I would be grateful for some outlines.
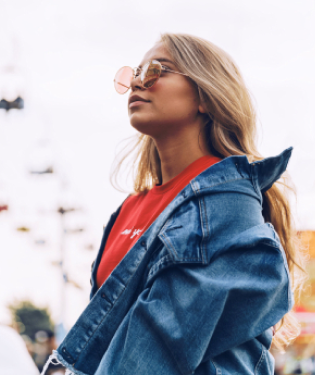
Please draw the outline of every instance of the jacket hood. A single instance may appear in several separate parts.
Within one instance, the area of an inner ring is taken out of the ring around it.
[[[270,157],[250,163],[246,155],[230,156],[213,165],[193,179],[190,184],[196,196],[206,194],[211,190],[222,189],[223,185],[241,179],[246,179],[251,180],[257,193],[260,195],[269,189],[281,176],[286,169],[287,165],[292,153],[293,147],[289,147],[278,155]]]
[[[270,189],[274,182],[275,182],[279,179],[286,169],[290,158],[292,154],[293,147],[291,146],[283,151],[283,152],[276,156],[266,158],[260,161],[253,162],[252,165],[255,165],[257,180],[258,185],[262,193]]]

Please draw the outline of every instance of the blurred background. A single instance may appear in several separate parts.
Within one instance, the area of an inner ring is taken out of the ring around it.
[[[312,152],[315,144],[315,0],[242,0],[148,1],[66,0],[0,0],[0,310],[0,347],[8,346],[8,341],[22,338],[32,359],[29,374],[38,374],[32,362],[40,371],[47,356],[61,341],[89,302],[90,268],[99,248],[104,225],[126,196],[132,180],[125,181],[126,192],[119,192],[112,187],[109,178],[116,156],[128,138],[136,134],[128,122],[127,107],[128,95],[120,96],[114,91],[113,78],[117,70],[124,65],[137,66],[145,53],[159,38],[160,33],[167,31],[189,33],[208,39],[228,52],[237,63],[254,98],[258,115],[259,150],[266,157],[276,155],[288,147],[294,147],[288,170],[297,189],[298,199],[292,202],[298,230],[311,255],[308,269],[310,277],[302,303],[296,307],[296,314],[302,325],[302,332],[285,354],[275,352],[277,374],[315,374],[315,264],[312,258],[315,254],[315,156]],[[62,373],[62,369],[54,368],[55,373]]]

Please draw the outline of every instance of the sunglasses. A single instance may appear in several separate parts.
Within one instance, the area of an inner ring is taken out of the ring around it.
[[[122,67],[116,74],[114,80],[114,85],[116,90],[119,94],[123,94],[127,92],[131,86],[132,80],[140,75],[140,84],[143,89],[147,89],[152,87],[158,80],[162,72],[167,72],[180,74],[185,76],[189,75],[180,72],[174,71],[167,67],[163,65],[157,60],[152,60],[147,63],[141,68],[138,67],[134,68],[127,66]]]

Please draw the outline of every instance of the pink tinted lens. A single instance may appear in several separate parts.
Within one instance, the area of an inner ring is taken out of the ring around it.
[[[127,92],[130,87],[131,82],[133,78],[133,71],[131,67],[123,67],[115,74],[114,85],[116,90],[119,94],[123,94]]]

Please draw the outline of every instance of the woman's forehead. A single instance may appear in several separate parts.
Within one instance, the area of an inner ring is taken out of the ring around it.
[[[146,63],[151,60],[158,59],[156,60],[164,61],[168,61],[172,62],[172,59],[169,53],[162,42],[158,42],[148,51],[147,51],[142,60],[139,66],[140,67],[141,67]]]

